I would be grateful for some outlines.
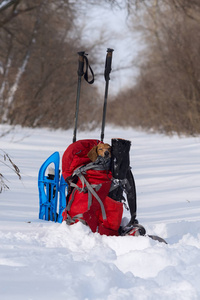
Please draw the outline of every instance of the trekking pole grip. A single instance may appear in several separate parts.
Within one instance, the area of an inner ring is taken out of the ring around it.
[[[111,70],[112,58],[112,54],[114,50],[115,49],[108,48],[107,51],[106,61],[105,65],[105,69],[104,76],[106,81],[110,80],[110,79],[109,75],[112,69]]]
[[[79,55],[78,63],[79,61],[78,68],[78,72],[77,70],[78,76],[82,77],[84,73],[84,59],[85,51],[81,51],[81,52],[76,53]]]

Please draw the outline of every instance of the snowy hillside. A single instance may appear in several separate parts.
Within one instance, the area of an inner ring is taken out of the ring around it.
[[[111,138],[120,137],[131,140],[131,164],[136,183],[138,202],[138,218],[149,234],[155,234],[167,239],[168,245],[154,241],[146,237],[109,237],[91,233],[89,229],[82,224],[78,224],[68,227],[67,225],[38,220],[39,204],[37,182],[38,171],[43,162],[55,151],[59,151],[61,156],[66,148],[72,142],[72,130],[64,131],[53,131],[42,129],[22,129],[17,126],[14,130],[0,138],[0,148],[7,152],[21,170],[22,182],[10,169],[0,166],[0,173],[4,174],[7,179],[10,190],[0,194],[0,299],[5,300],[130,300],[191,300],[200,299],[200,156],[200,138],[189,138],[167,137],[156,134],[149,134],[131,129],[124,130],[108,127],[105,132],[105,142],[110,143]],[[100,130],[93,132],[78,133],[79,139],[100,137]],[[1,135],[11,127],[1,125],[0,130]],[[125,211],[124,217],[129,218],[129,212]]]

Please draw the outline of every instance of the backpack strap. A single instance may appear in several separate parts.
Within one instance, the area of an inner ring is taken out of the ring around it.
[[[124,179],[117,179],[113,178],[111,187],[109,192],[110,192],[119,187],[120,186],[126,194],[127,194],[131,187],[129,182],[126,178]]]
[[[88,189],[88,194],[91,193],[96,199],[99,203],[101,208],[103,219],[104,220],[106,220],[107,219],[105,209],[102,201],[96,192],[86,179],[83,175],[81,175],[84,179],[86,185]]]
[[[111,192],[119,187],[121,187],[122,190],[128,195],[129,192],[131,188],[131,186],[127,178],[122,179],[118,179],[114,178],[113,177],[111,187],[109,193]],[[120,201],[121,202],[122,202],[127,211],[128,209],[129,211],[129,207],[127,206],[125,198],[124,199],[123,194]]]
[[[77,189],[80,193],[83,192],[88,192],[88,210],[89,210],[92,204],[92,195],[93,195],[100,205],[102,214],[103,220],[107,219],[106,213],[103,202],[102,201],[96,192],[97,191],[101,188],[102,184],[90,184],[87,180],[83,174],[85,174],[87,170],[109,170],[110,166],[110,160],[108,159],[105,160],[103,157],[98,157],[98,159],[94,162],[92,162],[84,166],[82,166],[76,169],[73,174],[72,177],[76,176],[79,177],[80,181],[81,181],[82,187],[79,187],[76,183],[70,182],[70,186],[74,188],[72,192],[72,194],[71,199],[67,205],[66,210],[69,211],[74,200],[74,196]],[[66,220],[67,224],[71,224],[75,223],[76,220],[83,221],[81,218],[84,216],[82,214],[78,214],[72,218],[68,215],[67,219]]]
[[[78,214],[72,218],[71,219],[70,215],[67,215],[67,217],[66,221],[67,225],[71,225],[75,223],[77,220],[84,224],[85,225],[87,225],[85,221],[82,219],[83,215],[84,214]]]
[[[74,170],[72,177],[76,175],[79,177],[79,174],[82,173],[82,174],[89,170],[109,170],[110,168],[110,164],[111,160],[110,159],[106,159],[100,156],[98,156],[97,160],[94,162],[89,163],[86,165],[80,167]]]
[[[78,187],[75,183],[71,183],[70,185],[75,188],[74,189],[72,193],[72,197],[70,202],[68,203],[67,207],[67,211],[69,211],[74,200],[74,195],[76,190],[78,190],[80,192],[84,192],[88,191],[88,209],[89,209],[92,203],[92,195],[94,196],[100,205],[102,213],[103,219],[104,220],[106,220],[107,219],[105,209],[102,201],[96,192],[97,191],[99,190],[102,185],[101,184],[97,185],[92,185],[86,180],[85,176],[81,173],[78,174],[80,175],[77,175],[80,179],[82,183],[82,188]]]

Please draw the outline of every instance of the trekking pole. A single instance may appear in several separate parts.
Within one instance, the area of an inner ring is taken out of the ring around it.
[[[112,55],[113,49],[108,48],[107,51],[107,53],[105,65],[105,70],[104,75],[106,83],[105,90],[104,102],[103,111],[102,123],[101,134],[101,141],[103,142],[104,137],[105,121],[106,117],[107,99],[108,95],[108,91],[110,76],[109,76],[111,71]]]
[[[84,51],[80,51],[82,52],[78,52],[79,57],[78,62],[79,62],[78,67],[78,72],[77,70],[78,76],[77,93],[76,102],[76,106],[74,124],[73,143],[76,142],[76,136],[78,120],[79,106],[80,95],[81,85],[81,79],[84,74],[84,79],[90,84],[92,84],[94,81],[94,74],[92,69],[89,64],[88,60]],[[89,82],[88,78],[88,67],[91,73],[92,77],[92,78]],[[84,60],[86,63],[86,69],[84,73],[84,70]]]
[[[78,120],[79,106],[80,95],[81,85],[81,78],[84,74],[84,56],[85,52],[83,50],[82,52],[78,52],[79,57],[78,62],[78,72],[77,70],[78,76],[77,92],[76,103],[76,108],[75,112],[74,127],[73,138],[73,142],[76,142],[76,136]]]

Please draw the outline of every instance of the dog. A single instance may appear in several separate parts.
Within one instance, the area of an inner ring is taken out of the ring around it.
[[[111,146],[109,144],[105,143],[106,144],[100,143],[98,145],[93,147],[89,152],[87,155],[90,159],[92,162],[96,161],[97,157],[100,156],[106,159],[111,158]]]

